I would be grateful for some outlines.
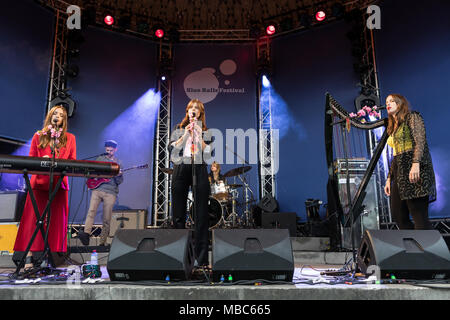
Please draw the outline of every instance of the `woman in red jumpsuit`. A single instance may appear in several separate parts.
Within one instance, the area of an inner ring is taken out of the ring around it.
[[[35,133],[32,139],[29,156],[34,157],[52,157],[51,148],[56,141],[55,158],[60,159],[68,159],[72,160],[76,159],[76,140],[74,135],[67,132],[67,121],[68,119],[66,109],[62,106],[55,106],[48,113],[45,119],[43,128]],[[63,181],[51,205],[51,218],[48,239],[49,247],[51,252],[67,252],[67,229],[69,208],[68,205],[68,192],[69,188],[67,175]],[[14,248],[14,251],[25,251],[34,232],[36,227],[36,218],[32,203],[28,193],[19,227]],[[30,182],[32,190],[35,196],[40,215],[42,214],[48,202],[49,196],[50,175],[32,175]],[[33,267],[31,260],[32,252],[44,251],[44,240],[41,232],[39,231],[36,236],[26,260],[25,269]],[[53,176],[53,183],[55,187],[57,183],[59,176]],[[44,223],[44,229],[47,230],[47,223]]]

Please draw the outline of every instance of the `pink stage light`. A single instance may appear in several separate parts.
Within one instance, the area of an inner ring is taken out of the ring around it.
[[[316,20],[320,22],[324,20],[325,20],[326,16],[326,13],[323,11],[320,11],[316,12],[315,16]]]
[[[110,15],[106,15],[108,16],[105,16],[104,20],[105,24],[109,25],[113,25],[114,23],[114,18]]]
[[[276,31],[276,29],[274,25],[269,25],[268,27],[267,25],[266,32],[269,35],[273,35]]]
[[[164,30],[162,29],[157,29],[155,32],[155,36],[159,38],[163,38],[164,34]]]

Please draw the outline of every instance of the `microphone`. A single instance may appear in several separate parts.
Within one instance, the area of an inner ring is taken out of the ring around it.
[[[194,121],[198,119],[196,119],[197,116],[195,111],[191,111],[190,109],[189,114],[190,121]]]
[[[377,110],[382,110],[387,108],[387,106],[385,105],[381,105],[383,106],[377,107]]]

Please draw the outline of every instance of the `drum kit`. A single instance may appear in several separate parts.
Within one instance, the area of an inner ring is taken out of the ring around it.
[[[225,180],[219,180],[210,184],[211,190],[208,202],[209,229],[221,228],[253,227],[253,222],[250,210],[248,210],[249,204],[253,203],[253,192],[250,188],[243,174],[251,170],[251,166],[242,166],[231,170],[227,172],[222,176]],[[193,193],[189,190],[187,202],[187,216],[186,227],[190,228],[196,223],[193,215]],[[239,178],[243,184],[228,184],[225,178],[230,178],[232,177]],[[244,201],[239,201],[239,189],[244,187]],[[161,170],[167,174],[173,174],[173,168],[165,168]],[[244,212],[240,214],[236,211],[238,207],[241,208],[245,206]]]

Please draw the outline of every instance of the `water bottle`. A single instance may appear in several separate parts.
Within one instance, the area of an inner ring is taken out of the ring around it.
[[[98,265],[98,252],[97,254],[96,250],[93,250],[92,254],[91,255],[91,259],[90,264],[93,265]]]

